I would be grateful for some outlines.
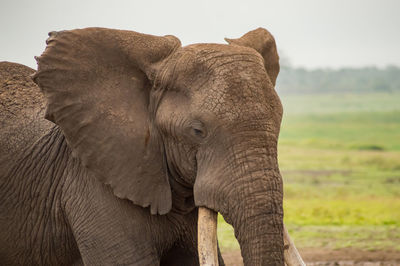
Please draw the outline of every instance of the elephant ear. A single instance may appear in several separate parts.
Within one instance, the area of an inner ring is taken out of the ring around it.
[[[244,35],[240,38],[236,39],[232,39],[224,38],[230,44],[248,47],[255,49],[257,52],[261,54],[264,59],[265,68],[274,86],[280,69],[279,62],[279,58],[274,37],[272,35],[270,32],[263,28],[259,28],[249,32]]]
[[[91,172],[102,182],[111,186],[115,195],[121,198],[126,198],[143,207],[151,206],[151,214],[164,214],[170,211],[172,205],[171,192],[164,165],[162,144],[155,129],[152,125],[152,112],[149,111],[151,84],[157,70],[157,66],[163,63],[180,45],[179,40],[172,36],[159,37],[127,31],[98,28],[89,28],[50,33],[45,52],[38,58],[38,71],[33,78],[42,90],[48,101],[46,118],[60,126],[72,151]]]

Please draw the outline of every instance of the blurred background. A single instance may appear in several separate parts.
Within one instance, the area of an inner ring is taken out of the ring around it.
[[[223,37],[236,38],[258,27],[265,27],[275,36],[281,59],[281,69],[276,88],[284,105],[284,115],[279,143],[279,161],[284,181],[284,198],[285,222],[296,244],[307,261],[339,261],[372,260],[379,261],[400,260],[400,18],[400,2],[395,0],[372,1],[367,0],[239,1],[125,1],[121,0],[107,1],[57,1],[1,0],[0,5],[0,60],[16,62],[37,68],[33,56],[41,54],[45,47],[45,40],[49,31],[96,26],[131,30],[156,35],[174,34],[185,44],[201,42],[223,43]],[[227,259],[228,265],[240,265],[239,248],[230,226],[219,217],[219,235],[220,247]]]

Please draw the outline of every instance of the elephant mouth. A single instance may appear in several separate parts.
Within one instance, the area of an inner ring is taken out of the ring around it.
[[[201,266],[218,266],[217,236],[217,212],[214,211],[205,207],[199,207],[198,212],[198,246],[199,262]],[[284,226],[284,259],[287,266],[306,265],[302,259],[298,251],[290,237],[288,231]]]

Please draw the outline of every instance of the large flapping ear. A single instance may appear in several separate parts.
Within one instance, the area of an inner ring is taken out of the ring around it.
[[[236,39],[232,39],[224,38],[230,44],[249,47],[254,49],[261,54],[264,59],[265,68],[274,86],[280,69],[279,62],[279,57],[277,51],[275,40],[270,32],[263,28],[259,28],[249,32],[244,35],[240,38]]]
[[[88,28],[75,30],[49,33],[50,37],[47,41],[47,48],[38,59],[38,73],[33,77],[49,101],[46,118],[60,126],[69,145],[82,162],[99,180],[112,187],[115,195],[121,198],[126,198],[143,207],[151,206],[151,214],[165,214],[171,209],[172,203],[170,187],[164,166],[162,146],[156,132],[151,123],[152,119],[149,109],[151,82],[157,67],[180,46],[179,40],[172,36],[159,37],[127,31],[98,28]]]

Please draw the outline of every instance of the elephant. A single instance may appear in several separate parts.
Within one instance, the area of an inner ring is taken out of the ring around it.
[[[279,70],[279,58],[274,38],[267,30],[260,28],[249,32],[237,39],[226,39],[228,44],[195,44],[183,46],[175,36],[155,36],[132,31],[100,28],[83,28],[49,33],[46,49],[37,59],[38,71],[16,63],[2,62],[0,66],[1,83],[0,106],[1,127],[0,150],[0,263],[4,265],[197,265],[203,261],[197,247],[202,230],[197,231],[199,211],[219,212],[234,229],[245,265],[284,265],[283,185],[277,159],[277,143],[283,110],[280,100],[274,88]],[[217,264],[224,265],[219,249],[215,248]]]

